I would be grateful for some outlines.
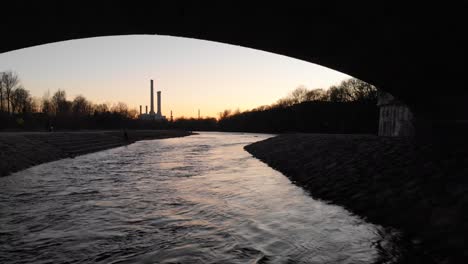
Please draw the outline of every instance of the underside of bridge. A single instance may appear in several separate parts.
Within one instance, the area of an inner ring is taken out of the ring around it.
[[[165,1],[157,4],[145,4],[128,1],[124,4],[115,2],[86,4],[80,1],[64,1],[52,4],[42,1],[27,1],[20,3],[2,4],[0,53],[36,45],[66,40],[100,36],[139,34],[153,34],[177,36],[208,40],[248,47],[284,55],[319,64],[348,74],[373,84],[395,96],[408,105],[420,120],[468,120],[466,103],[468,99],[465,76],[467,52],[465,7],[452,6],[421,7],[389,6],[382,3],[370,5],[338,4],[334,5],[319,0],[307,5],[290,2],[279,4],[255,5],[221,1],[217,4],[202,2]]]

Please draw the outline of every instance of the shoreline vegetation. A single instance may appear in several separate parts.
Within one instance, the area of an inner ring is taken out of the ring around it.
[[[219,113],[218,117],[203,117],[193,118],[179,117],[166,120],[145,120],[140,118],[140,112],[123,102],[111,103],[94,103],[82,95],[78,95],[71,99],[67,98],[67,93],[60,89],[52,94],[46,92],[42,98],[33,97],[28,89],[22,86],[18,75],[13,71],[0,72],[0,131],[40,131],[91,130],[129,129],[136,130],[150,129],[165,130],[173,129],[195,131],[212,131],[274,133],[296,132],[319,133],[377,133],[379,111],[377,105],[377,88],[354,77],[343,81],[326,89],[319,88],[309,89],[300,85],[286,96],[271,104],[244,111],[227,109]]]
[[[0,176],[6,176],[10,174],[36,165],[61,159],[73,157],[80,155],[130,144],[140,140],[159,139],[188,136],[195,134],[189,131],[177,130],[104,130],[100,131],[84,131],[62,132],[0,132]]]
[[[373,223],[403,231],[403,235],[409,238],[409,244],[420,250],[406,254],[408,259],[402,263],[463,263],[468,256],[466,241],[468,234],[468,185],[467,181],[468,143],[458,140],[446,139],[439,141],[420,142],[406,138],[380,137],[371,135],[289,134],[285,134],[248,145],[244,148],[255,157],[287,176],[291,181],[309,191],[312,197],[337,204]]]

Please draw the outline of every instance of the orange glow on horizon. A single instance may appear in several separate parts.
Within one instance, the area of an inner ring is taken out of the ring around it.
[[[155,91],[162,91],[162,114],[169,118],[172,109],[174,118],[187,117],[197,118],[199,108],[203,117],[218,117],[218,113],[227,109],[245,111],[264,105],[270,105],[301,85],[311,89],[328,87],[351,77],[321,66],[284,56],[242,47],[214,42],[185,38],[161,36],[135,35],[91,38],[53,43],[0,54],[0,71],[13,70],[19,75],[22,84],[34,97],[41,98],[48,91],[51,95],[59,89],[66,91],[69,101],[78,95],[82,95],[95,104],[125,102],[130,109],[136,109],[139,113],[139,106],[143,105],[143,111],[150,101],[150,79],[155,80]]]

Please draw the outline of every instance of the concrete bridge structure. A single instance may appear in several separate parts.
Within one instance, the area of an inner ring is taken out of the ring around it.
[[[468,111],[466,105],[468,98],[467,82],[465,78],[468,41],[466,37],[467,27],[466,7],[447,4],[415,7],[390,5],[385,3],[364,4],[346,3],[332,4],[328,1],[314,1],[307,5],[293,2],[279,3],[270,2],[264,5],[221,1],[217,3],[174,1],[165,1],[157,4],[137,3],[131,0],[124,3],[95,1],[91,5],[81,1],[64,1],[52,4],[45,1],[11,1],[11,3],[2,3],[0,53],[36,45],[66,40],[100,36],[139,34],[156,34],[186,37],[214,41],[242,46],[280,54],[322,65],[348,74],[373,84],[392,95],[411,109],[417,134],[427,133],[434,130],[436,124],[461,124],[468,119]],[[451,131],[455,131],[455,125],[449,125]]]

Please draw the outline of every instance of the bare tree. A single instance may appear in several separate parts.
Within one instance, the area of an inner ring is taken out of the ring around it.
[[[347,89],[346,87],[340,86],[332,86],[332,88],[331,86],[327,92],[328,96],[328,97],[331,102],[347,102],[352,101],[352,94],[351,90]]]
[[[271,106],[267,105],[263,105],[258,107],[257,107],[251,110],[252,111],[263,111],[267,110],[271,108]]]
[[[41,103],[41,99],[37,97],[32,97],[31,105],[32,109],[32,112],[35,113],[41,112],[42,107]]]
[[[4,110],[4,95],[3,78],[4,72],[0,72],[0,112],[3,112]]]
[[[375,101],[376,103],[377,97],[377,91],[376,87],[372,85],[361,80],[355,78],[351,78],[351,79],[346,80],[341,83],[340,86],[350,91],[351,95],[353,101]]]
[[[322,89],[315,89],[308,91],[306,95],[306,101],[327,101],[327,99],[326,92]]]
[[[19,83],[19,79],[16,73],[15,73],[11,71],[6,71],[8,72],[3,72],[2,76],[2,86],[4,90],[6,96],[7,110],[8,113],[11,113],[11,96],[13,91],[17,86]]]
[[[54,112],[54,110],[50,97],[50,91],[47,91],[43,96],[41,100],[41,106],[40,108],[42,113],[43,113],[49,116],[50,114],[51,116]]]
[[[291,106],[295,103],[294,102],[290,97],[285,97],[287,98],[282,98],[277,101],[276,103],[271,106],[274,108],[279,107],[281,108]]]
[[[126,103],[122,102],[118,102],[118,103],[112,106],[111,110],[113,113],[117,113],[125,117],[129,116],[128,115],[128,107]]]
[[[139,111],[135,108],[133,108],[129,110],[128,113],[128,117],[132,119],[136,119],[138,117],[139,113]]]
[[[73,114],[80,116],[84,116],[90,114],[91,110],[91,103],[83,96],[80,95],[76,97],[75,98],[72,103],[72,110]]]
[[[307,95],[309,91],[308,91],[306,87],[301,85],[294,90],[293,90],[289,96],[290,99],[293,104],[296,104],[301,103],[307,101]]]
[[[241,114],[241,111],[239,107],[235,108],[237,109],[231,114],[233,115],[237,115]]]
[[[52,115],[54,112],[54,110],[51,102],[50,99],[44,98],[43,97],[41,110],[44,114],[48,115]]]
[[[66,114],[69,113],[71,107],[71,103],[66,100],[66,95],[65,91],[59,89],[52,97],[51,102],[53,107],[55,111],[55,114],[60,115]]]
[[[98,104],[94,106],[94,109],[95,113],[104,113],[109,112],[109,108],[107,104],[105,103],[101,104]]]
[[[232,111],[230,110],[224,110],[224,111],[219,113],[219,120],[223,120],[227,118],[232,115]]]
[[[32,112],[32,99],[28,90],[24,89],[21,85],[14,90],[12,92],[10,98],[11,109],[13,113],[21,113]]]
[[[310,91],[304,86],[301,85],[294,90],[287,96],[284,98],[279,99],[275,104],[274,104],[270,106],[274,108],[278,107],[280,108],[292,106],[292,105],[297,104],[308,101],[308,95]]]

